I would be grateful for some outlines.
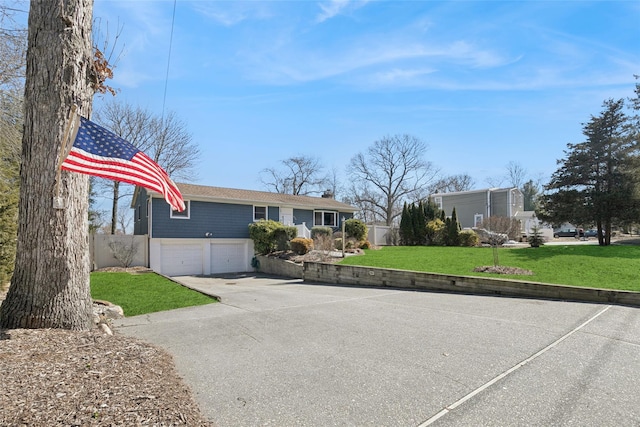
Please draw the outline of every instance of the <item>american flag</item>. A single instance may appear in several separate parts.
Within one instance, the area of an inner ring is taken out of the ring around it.
[[[180,191],[164,170],[154,161],[130,143],[104,128],[83,117],[76,115],[79,120],[79,127],[76,122],[77,133],[70,151],[62,163],[61,168],[70,171],[101,177],[144,187],[161,194],[175,211],[184,211],[185,205]]]

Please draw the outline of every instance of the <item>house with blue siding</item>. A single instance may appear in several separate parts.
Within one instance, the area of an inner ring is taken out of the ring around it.
[[[321,197],[304,196],[179,183],[177,185],[183,196],[186,208],[183,212],[173,211],[160,194],[137,187],[131,205],[134,210],[134,235],[148,235],[150,268],[157,272],[170,276],[229,273],[251,271],[251,260],[254,254],[248,226],[252,222],[267,219],[278,221],[286,225],[296,226],[300,237],[309,237],[312,226],[327,226],[338,229],[344,220],[352,218],[357,208],[338,201],[326,193]]]

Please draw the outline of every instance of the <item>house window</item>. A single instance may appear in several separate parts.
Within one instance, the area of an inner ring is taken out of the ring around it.
[[[267,207],[265,206],[254,206],[254,221],[265,220],[267,219]]]
[[[443,204],[442,201],[442,197],[434,197],[434,202],[439,209],[442,209]]]
[[[337,212],[333,211],[314,211],[314,226],[326,226],[333,227],[337,226]]]
[[[181,212],[176,211],[178,210],[171,209],[171,211],[170,218],[175,219],[189,219],[190,217],[190,201],[186,200],[184,202],[185,206],[185,210]]]
[[[481,227],[483,222],[484,218],[483,214],[474,214],[474,227]]]

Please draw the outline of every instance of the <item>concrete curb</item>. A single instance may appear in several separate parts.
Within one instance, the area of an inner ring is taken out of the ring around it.
[[[389,269],[309,262],[305,262],[303,268],[303,278],[305,282],[330,283],[363,286],[384,287],[473,294],[547,299],[616,304],[640,307],[640,292],[581,287],[496,278],[487,278],[475,276],[460,276]]]

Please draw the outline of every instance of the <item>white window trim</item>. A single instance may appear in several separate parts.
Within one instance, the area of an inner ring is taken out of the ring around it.
[[[484,215],[482,214],[477,213],[475,214],[474,215],[474,227],[482,226],[481,225],[484,219]]]
[[[434,198],[434,202],[436,206],[440,209],[442,209],[443,205],[442,197],[441,196],[437,196],[435,197]]]
[[[190,200],[184,200],[185,208],[187,212],[186,216],[182,215],[170,207],[170,218],[173,219],[190,219],[191,208],[190,207]]]
[[[253,205],[253,221],[256,222],[260,220],[261,219],[267,220],[269,215],[268,214],[268,206],[262,205]],[[264,208],[265,210],[265,218],[256,218],[256,208]]]
[[[313,216],[314,226],[320,226],[337,227],[338,225],[338,212],[336,211],[324,210],[316,210],[313,212]],[[324,216],[326,213],[330,213],[334,215],[334,224],[332,225],[325,225],[324,222]],[[318,213],[322,213],[322,224],[317,224],[316,221],[316,214]]]

